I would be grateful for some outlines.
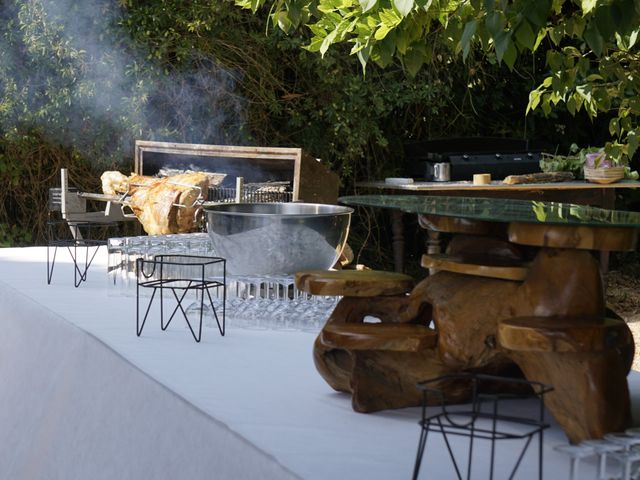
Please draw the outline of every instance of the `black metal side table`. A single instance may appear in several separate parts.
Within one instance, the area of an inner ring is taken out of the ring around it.
[[[58,250],[59,247],[66,247],[74,264],[74,284],[76,288],[87,279],[87,273],[100,247],[107,245],[107,240],[95,239],[93,233],[108,228],[116,227],[117,223],[70,222],[63,220],[48,220],[47,225],[47,234],[48,238],[47,249],[47,284],[51,284]],[[84,255],[78,251],[79,247],[84,249]]]
[[[221,335],[225,335],[226,289],[226,260],[219,257],[213,257],[177,254],[164,254],[155,256],[151,259],[137,258],[136,263],[136,319],[137,337],[141,334],[157,292],[160,291],[160,321],[162,331],[166,330],[178,311],[181,312],[196,342],[201,342],[203,312],[206,308],[210,308]],[[189,292],[195,292],[195,309],[199,314],[199,322],[197,335],[187,314],[191,307],[184,308],[183,303]],[[168,320],[164,322],[164,290],[169,290],[177,303]],[[142,321],[140,321],[140,288],[149,288],[153,290]],[[222,311],[220,317],[214,305],[211,290],[222,298]],[[205,294],[209,303],[205,305]]]
[[[479,475],[472,472],[473,468],[474,443],[479,439],[490,443],[489,478],[493,480],[495,473],[496,442],[504,440],[519,440],[522,446],[520,450],[513,458],[514,464],[507,478],[514,479],[520,465],[534,438],[538,436],[538,478],[543,479],[543,431],[550,426],[544,420],[545,409],[543,395],[553,390],[551,386],[529,380],[481,374],[462,373],[442,376],[419,383],[418,388],[423,391],[422,417],[419,423],[421,431],[412,479],[418,479],[429,432],[439,432],[446,446],[457,478],[477,479]],[[468,388],[471,394],[471,404],[457,408],[447,405],[445,386],[451,387],[453,384],[459,393],[459,388]],[[513,412],[504,413],[505,401],[534,399],[535,407],[532,412],[514,414]],[[464,459],[456,458],[451,442],[453,436],[459,436],[468,438]],[[427,413],[427,405],[440,405],[439,413],[431,414]],[[462,475],[466,467],[466,477]],[[466,466],[461,463],[466,460]]]

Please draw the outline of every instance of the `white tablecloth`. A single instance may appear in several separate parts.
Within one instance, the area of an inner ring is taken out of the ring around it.
[[[349,396],[332,391],[315,371],[311,354],[314,334],[297,331],[248,330],[228,325],[227,336],[221,337],[215,328],[204,328],[201,344],[195,343],[181,318],[176,318],[168,330],[161,332],[158,318],[150,318],[140,338],[135,335],[135,297],[109,294],[106,277],[106,254],[102,248],[83,285],[73,288],[73,272],[67,253],[60,250],[51,286],[46,284],[46,247],[0,250],[0,478],[15,479],[163,479],[253,479],[286,478],[325,479],[406,479],[411,477],[419,433],[419,408],[366,414],[352,412]],[[551,418],[552,428],[544,433],[545,478],[568,478],[568,460],[551,448],[567,440]],[[431,438],[421,472],[424,478],[455,478],[443,441]],[[513,460],[519,444],[504,442],[498,445],[499,471],[503,472]],[[526,454],[518,478],[535,478],[536,449]],[[487,449],[478,443],[474,473],[482,470]],[[595,477],[595,460],[582,463],[583,478]],[[638,406],[639,379],[631,375],[633,405]]]

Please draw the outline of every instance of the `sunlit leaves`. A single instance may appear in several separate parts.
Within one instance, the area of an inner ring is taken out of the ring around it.
[[[395,8],[402,17],[406,17],[413,9],[415,4],[414,0],[392,0],[392,4],[393,4]]]
[[[585,15],[595,8],[597,1],[595,0],[581,0],[581,7]]]
[[[547,52],[545,68],[549,69],[549,76],[529,96],[527,110],[541,109],[546,115],[561,104],[572,114],[585,114],[592,118],[603,112],[617,116],[620,122],[610,124],[621,145],[634,129],[640,109],[640,58],[636,52],[640,33],[640,0],[516,0],[511,2],[494,0],[274,0],[236,0],[252,7],[269,2],[275,10],[292,11],[287,2],[296,2],[300,11],[312,11],[317,5],[317,13],[312,15],[307,23],[313,34],[307,49],[325,54],[332,45],[343,42],[351,43],[351,53],[357,55],[363,67],[371,60],[384,67],[399,59],[408,75],[413,76],[429,61],[430,42],[437,39],[467,62],[484,54],[513,70],[518,58],[544,46]]]
[[[361,7],[363,13],[365,13],[373,8],[377,4],[377,0],[359,0],[359,3]]]

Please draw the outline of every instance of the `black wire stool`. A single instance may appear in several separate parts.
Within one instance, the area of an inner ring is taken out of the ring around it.
[[[48,220],[47,225],[47,284],[51,284],[58,250],[59,247],[67,248],[74,265],[74,284],[76,288],[87,279],[87,273],[100,247],[107,245],[107,240],[92,239],[94,231],[117,226],[117,223],[69,222],[65,220]],[[77,250],[84,247],[84,256]],[[61,229],[66,234],[60,234]]]
[[[213,257],[177,254],[162,254],[149,259],[140,258],[136,259],[136,325],[137,337],[141,334],[158,290],[160,291],[160,321],[162,331],[166,330],[178,311],[181,312],[196,342],[201,342],[203,313],[206,307],[210,307],[221,335],[225,336],[226,290],[226,260],[219,257]],[[198,333],[196,334],[187,314],[189,307],[185,310],[182,304],[187,294],[192,291],[196,292],[196,303],[199,291],[199,320]],[[164,301],[163,294],[164,290],[170,290],[177,304],[166,323],[164,321]],[[140,288],[149,288],[153,289],[144,317],[140,323]],[[222,309],[221,320],[218,315],[211,294],[210,289],[215,289],[217,295],[222,288]],[[205,292],[208,299],[209,306],[204,304]]]
[[[515,378],[510,378],[481,374],[462,373],[442,376],[419,383],[418,388],[423,391],[422,418],[419,423],[421,431],[413,474],[414,480],[418,478],[429,432],[433,431],[441,433],[458,479],[462,480],[461,464],[457,461],[450,442],[452,436],[461,436],[469,439],[466,460],[466,476],[467,480],[479,478],[472,475],[474,440],[485,440],[490,442],[490,451],[489,478],[494,479],[496,440],[523,440],[524,443],[508,478],[513,479],[534,437],[538,435],[538,478],[543,479],[543,431],[550,426],[544,422],[544,394],[553,391],[552,387],[538,382]],[[446,403],[446,393],[440,388],[433,387],[432,384],[467,385],[471,392],[471,405],[449,410]],[[504,401],[535,398],[537,404],[536,415],[507,415],[500,413],[500,403]],[[427,408],[431,397],[435,396],[441,408],[439,413],[428,415]],[[490,387],[491,391],[520,392],[524,393],[483,393],[484,387]]]

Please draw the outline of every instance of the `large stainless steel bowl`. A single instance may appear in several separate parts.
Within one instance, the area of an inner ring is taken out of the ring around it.
[[[343,250],[348,234],[352,209],[341,206],[306,203],[257,203],[255,204],[223,204],[205,207],[207,229],[217,255],[227,259],[227,272],[234,275],[271,274],[292,274],[299,271],[313,269],[327,269],[334,265]]]

